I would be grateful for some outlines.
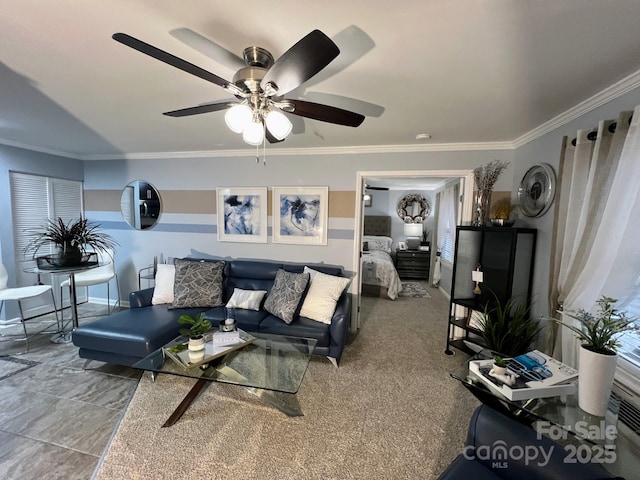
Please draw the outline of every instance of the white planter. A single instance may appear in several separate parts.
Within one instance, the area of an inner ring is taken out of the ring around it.
[[[617,362],[618,355],[606,355],[593,352],[581,346],[579,352],[579,366],[578,399],[579,407],[587,413],[598,416],[604,416],[607,410]]]
[[[202,349],[194,351],[195,350],[189,350],[189,359],[190,363],[195,363],[199,362],[204,359],[205,354],[205,350],[203,349]]]
[[[202,336],[198,338],[190,338],[188,344],[188,349],[192,351],[196,351],[203,350],[205,347],[205,341],[203,336]]]

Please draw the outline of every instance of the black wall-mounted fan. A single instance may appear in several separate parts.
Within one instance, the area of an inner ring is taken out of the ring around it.
[[[124,33],[115,33],[113,39],[142,53],[221,87],[236,97],[238,101],[230,100],[165,112],[166,116],[181,117],[225,110],[239,103],[247,103],[255,114],[263,114],[274,108],[296,115],[335,124],[356,127],[364,121],[364,115],[328,105],[283,97],[324,69],[340,52],[336,44],[320,30],[314,30],[300,40],[275,61],[270,52],[260,47],[249,47],[244,50],[243,55],[246,66],[238,70],[230,82],[191,63]],[[267,129],[266,138],[273,143],[278,141]]]

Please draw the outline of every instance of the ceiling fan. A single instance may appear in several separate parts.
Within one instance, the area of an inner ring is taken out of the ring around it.
[[[233,99],[170,111],[162,114],[173,117],[181,117],[226,110],[225,121],[232,131],[243,134],[243,140],[252,145],[260,145],[265,138],[271,143],[282,142],[292,129],[291,122],[282,112],[340,125],[358,127],[364,120],[364,115],[328,105],[283,97],[324,69],[341,52],[336,44],[320,30],[313,30],[290,48],[276,61],[269,51],[260,47],[248,47],[243,51],[245,65],[236,72],[231,82],[169,53],[124,33],[114,33],[113,39],[140,52],[221,87],[238,99]]]
[[[389,189],[389,187],[376,186],[372,186],[367,184],[365,184],[365,190],[375,190],[388,191]]]

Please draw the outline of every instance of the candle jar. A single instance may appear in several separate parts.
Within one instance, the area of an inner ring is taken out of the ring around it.
[[[225,315],[226,319],[220,322],[219,329],[223,332],[228,332],[235,331],[237,327],[235,317],[235,309],[231,308],[225,308]]]

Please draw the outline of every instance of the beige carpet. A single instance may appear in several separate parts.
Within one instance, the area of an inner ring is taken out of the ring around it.
[[[461,450],[469,418],[477,403],[463,387],[449,376],[449,372],[466,359],[462,353],[450,358],[444,354],[447,302],[439,291],[431,289],[433,298],[400,298],[395,301],[376,298],[363,299],[363,327],[345,351],[340,367],[336,369],[326,359],[313,358],[298,396],[305,415],[294,419],[261,404],[239,387],[212,384],[194,403],[177,424],[169,428],[160,427],[195,381],[161,374],[154,384],[144,375],[95,476],[99,479],[165,479],[192,478],[227,479],[434,479]]]

